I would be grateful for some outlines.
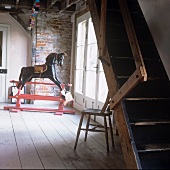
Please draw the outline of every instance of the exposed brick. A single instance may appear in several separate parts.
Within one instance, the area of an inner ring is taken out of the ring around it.
[[[62,68],[56,66],[56,71],[57,77],[61,83],[69,83],[70,77],[70,70],[71,54],[72,34],[72,27],[71,16],[69,15],[58,16],[53,14],[54,13],[48,13],[49,17],[45,18],[40,18],[43,16],[39,15],[37,21],[37,36],[36,38],[34,33],[33,39],[35,42],[37,39],[37,42],[33,44],[37,44],[35,52],[35,57],[34,54],[32,59],[33,65],[42,64],[45,62],[45,58],[52,52],[56,52],[58,53],[62,52],[66,52],[68,56],[64,59],[64,63]],[[42,87],[43,90],[45,94],[50,93],[52,93],[50,88],[46,87]],[[48,79],[44,79],[43,81],[48,82],[52,82]],[[40,87],[42,86],[38,86],[36,87]]]
[[[47,44],[41,44],[43,43],[39,44],[41,43],[38,44],[37,42],[37,47],[47,46],[45,45]]]

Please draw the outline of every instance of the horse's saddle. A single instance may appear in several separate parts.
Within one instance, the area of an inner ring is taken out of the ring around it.
[[[35,65],[34,68],[34,72],[37,73],[42,73],[46,71],[47,69],[47,65],[45,64],[41,65]]]

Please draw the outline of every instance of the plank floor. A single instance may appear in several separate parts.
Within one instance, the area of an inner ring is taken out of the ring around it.
[[[52,113],[34,112],[22,111],[17,113],[3,110],[3,106],[6,106],[7,104],[0,103],[0,169],[126,169],[118,136],[114,136],[115,142],[115,146],[113,149],[110,144],[110,154],[107,154],[105,139],[104,133],[100,132],[89,132],[86,143],[84,140],[84,131],[81,132],[76,151],[74,151],[74,147],[76,136],[78,126],[81,114],[77,111],[75,115],[69,114],[63,114],[62,116],[56,115]]]

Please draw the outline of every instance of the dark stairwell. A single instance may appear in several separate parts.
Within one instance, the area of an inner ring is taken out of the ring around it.
[[[127,33],[126,24],[125,20],[122,15],[122,9],[119,5],[123,2],[127,6],[135,33],[146,70],[147,74],[147,81],[142,81],[138,83],[123,97],[121,101],[122,111],[127,129],[135,160],[136,167],[140,169],[162,169],[170,167],[170,137],[169,133],[170,129],[170,83],[152,37],[137,0],[107,0],[106,21],[106,42],[113,70],[117,83],[118,90],[125,83],[134,72],[136,68],[135,61],[132,47],[133,45],[133,41],[131,44]],[[135,168],[126,160],[132,155],[128,155],[126,150],[124,156],[128,168]],[[121,135],[122,141],[127,137],[123,135],[119,122],[115,122],[118,124],[118,131]],[[101,17],[100,11],[101,5],[101,1],[97,0],[96,3],[99,15]],[[123,152],[125,145],[126,141],[122,145]]]

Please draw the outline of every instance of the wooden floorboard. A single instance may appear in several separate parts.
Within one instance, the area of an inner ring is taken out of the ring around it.
[[[84,131],[81,132],[76,151],[74,151],[74,147],[76,136],[78,126],[80,118],[80,113],[77,111],[75,115],[69,114],[64,114],[61,116],[54,115],[53,113],[33,112],[29,112],[23,111],[16,113],[8,111],[2,110],[3,106],[1,103],[0,118],[1,121],[0,126],[0,169],[126,169],[120,145],[118,136],[114,136],[115,140],[115,146],[113,149],[111,145],[111,140],[109,140],[110,144],[110,154],[107,154],[105,139],[104,133],[100,132],[89,132],[86,143],[84,140]],[[83,124],[85,125],[85,121]]]
[[[9,112],[0,111],[0,146],[0,168],[3,169],[10,169],[12,168],[17,169],[21,169],[21,165],[18,151],[17,144],[15,140],[15,136],[14,134],[10,116]]]
[[[25,122],[24,122],[21,114],[10,113],[15,136],[18,149],[19,157],[20,157],[21,165],[22,169],[42,169],[43,167],[43,166],[40,160],[39,156],[35,147],[33,141],[27,128]]]

